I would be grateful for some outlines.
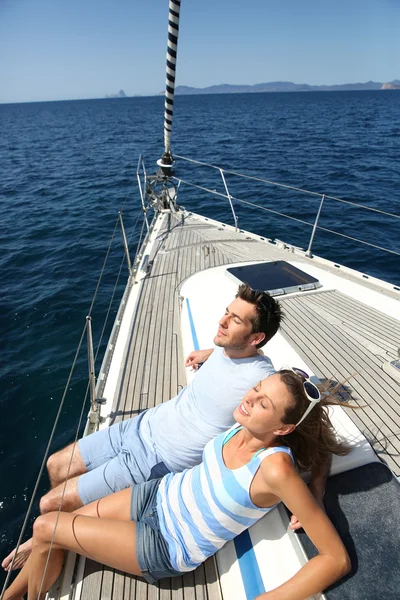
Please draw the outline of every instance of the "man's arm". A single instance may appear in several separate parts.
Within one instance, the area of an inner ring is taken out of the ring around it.
[[[205,350],[197,350],[191,352],[186,359],[185,363],[185,367],[191,367],[195,370],[197,370],[201,364],[205,362],[210,356],[213,353],[214,349],[209,349]]]
[[[329,474],[332,461],[332,454],[327,454],[319,464],[314,466],[311,472],[311,480],[309,486],[311,492],[320,507],[324,510],[323,498],[325,493],[326,484]],[[289,528],[292,530],[297,530],[303,527],[295,515],[291,515]]]

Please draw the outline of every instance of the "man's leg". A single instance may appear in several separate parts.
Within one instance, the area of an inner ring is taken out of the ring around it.
[[[40,513],[43,514],[58,510],[61,504],[61,509],[65,512],[71,512],[83,506],[83,504],[78,492],[78,481],[80,476],[78,475],[59,484],[42,497],[40,501]]]
[[[84,473],[88,470],[80,452],[78,443],[73,443],[50,456],[47,462],[47,467],[51,489],[65,482],[66,478],[71,479]]]
[[[52,489],[41,499],[40,508],[41,514],[57,510],[63,497],[62,511],[70,512],[98,498],[127,487],[135,482],[124,465],[123,455],[125,451],[124,446],[124,436],[131,431],[135,433],[135,418],[127,421],[115,424],[83,438],[50,456],[47,463],[48,472]],[[78,481],[83,474],[85,481],[83,496],[78,487]],[[118,488],[119,472],[122,468],[120,488]],[[107,483],[107,479],[111,479],[111,488]],[[104,472],[110,474],[105,478]]]
[[[50,456],[47,463],[47,467],[51,486],[52,488],[63,483],[67,477],[71,479],[94,469],[106,463],[117,456],[123,449],[123,442],[124,430],[129,429],[130,423],[136,419],[130,419],[123,423],[118,423],[87,436],[70,445]]]

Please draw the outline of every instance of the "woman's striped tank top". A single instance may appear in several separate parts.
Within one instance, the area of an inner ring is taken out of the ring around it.
[[[171,473],[163,478],[158,491],[157,508],[161,532],[169,547],[171,564],[175,570],[183,572],[192,570],[212,555],[225,544],[253,524],[273,507],[262,509],[253,504],[250,498],[250,485],[263,459],[276,452],[286,452],[293,458],[290,449],[286,447],[273,447],[262,450],[255,454],[249,463],[237,469],[230,470],[225,466],[222,455],[222,449],[225,442],[240,429],[237,424],[228,431],[218,436],[207,444],[203,453],[203,462],[195,467],[177,474]]]

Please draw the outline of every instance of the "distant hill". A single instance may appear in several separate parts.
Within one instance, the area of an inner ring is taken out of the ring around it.
[[[205,94],[232,93],[249,93],[272,92],[327,91],[343,91],[366,90],[395,89],[400,88],[400,80],[394,80],[391,82],[386,83],[370,81],[363,83],[315,86],[307,84],[297,84],[290,82],[275,82],[263,83],[252,85],[239,85],[223,84],[211,86],[204,88],[198,88],[186,86],[177,86],[175,90],[176,94],[182,95]]]
[[[127,97],[124,91],[125,90],[121,90],[116,94],[106,95],[106,98],[125,98]]]
[[[385,82],[382,86],[382,89],[400,89],[400,80],[394,80],[394,81],[386,83]]]

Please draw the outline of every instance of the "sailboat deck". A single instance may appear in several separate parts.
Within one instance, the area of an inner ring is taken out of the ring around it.
[[[292,260],[293,254],[272,244],[186,213],[174,215],[164,214],[163,229],[149,259],[152,267],[144,281],[136,314],[132,322],[130,336],[120,373],[118,391],[114,400],[112,422],[132,417],[141,411],[174,397],[186,384],[183,349],[180,338],[180,318],[179,287],[185,278],[200,270],[229,263],[253,260]],[[400,476],[400,411],[399,386],[381,368],[382,363],[396,356],[397,342],[400,338],[399,322],[335,290],[284,298],[282,302],[285,315],[282,332],[285,337],[321,380],[333,378],[340,381],[351,376],[345,387],[353,402],[362,407],[348,413],[370,441],[378,455],[389,465],[396,475]],[[146,585],[141,579],[120,573],[87,560],[81,596],[85,600],[121,599],[172,600],[218,600],[221,595],[214,559],[210,559],[197,570],[182,577],[163,581],[157,586]],[[360,284],[370,288],[374,283],[361,280]],[[310,260],[296,255],[296,261]],[[395,298],[395,293],[388,290],[386,294]],[[350,274],[344,272],[343,277],[351,278]],[[338,273],[332,265],[332,272]]]

